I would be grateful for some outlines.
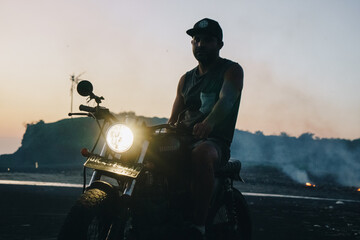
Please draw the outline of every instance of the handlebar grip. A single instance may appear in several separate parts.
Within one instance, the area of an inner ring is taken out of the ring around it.
[[[96,112],[96,108],[95,107],[91,107],[84,105],[80,105],[79,108],[80,111],[91,112],[92,113]]]

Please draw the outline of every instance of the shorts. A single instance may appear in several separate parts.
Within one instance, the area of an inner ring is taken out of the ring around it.
[[[217,150],[219,158],[219,161],[214,165],[215,169],[217,169],[223,166],[229,161],[230,157],[230,147],[225,144],[221,139],[215,138],[206,138],[208,139],[203,139],[199,140],[192,144],[192,149],[193,149],[202,143],[208,143],[215,147],[216,151]]]

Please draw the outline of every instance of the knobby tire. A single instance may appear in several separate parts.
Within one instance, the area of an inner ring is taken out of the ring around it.
[[[111,208],[113,206],[113,200],[109,194],[99,189],[93,188],[95,189],[90,189],[83,193],[76,203],[71,209],[62,227],[57,240],[103,240],[107,239],[108,234],[111,227],[114,217],[111,212]]]

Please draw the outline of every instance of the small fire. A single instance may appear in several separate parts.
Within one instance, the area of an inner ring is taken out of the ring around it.
[[[307,187],[316,187],[316,185],[314,184],[312,184],[308,182],[305,184]]]
[[[358,188],[357,191],[360,192],[360,188]]]

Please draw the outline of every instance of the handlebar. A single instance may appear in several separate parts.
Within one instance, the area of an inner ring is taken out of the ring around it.
[[[82,116],[92,116],[88,113],[68,113],[68,116],[72,117],[70,116],[77,116],[75,115]]]
[[[192,129],[181,128],[177,126],[168,124],[159,124],[161,125],[157,125],[149,127],[149,129],[153,132],[157,131],[155,130],[167,129],[175,132],[181,134],[192,135]]]
[[[117,118],[110,113],[109,109],[102,107],[98,106],[96,107],[92,107],[84,105],[80,105],[79,108],[80,111],[89,112],[87,113],[70,113],[69,116],[72,115],[86,115],[94,118],[98,120],[103,119],[110,119],[113,121],[117,121]]]
[[[91,107],[84,105],[80,105],[79,108],[80,111],[82,111],[94,113],[96,112],[96,108],[95,107]]]
[[[83,115],[92,116],[96,118],[97,119],[103,119],[108,117],[113,120],[116,121],[118,120],[109,112],[109,109],[100,107],[92,107],[84,105],[80,105],[79,108],[80,111],[89,112],[87,113],[69,113],[69,116],[74,115]],[[173,125],[169,124],[158,124],[160,125],[151,126],[147,128],[152,132],[156,132],[156,130],[160,130],[165,129],[175,132],[179,134],[192,135],[192,129],[188,129]]]

